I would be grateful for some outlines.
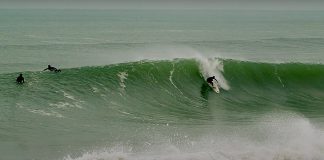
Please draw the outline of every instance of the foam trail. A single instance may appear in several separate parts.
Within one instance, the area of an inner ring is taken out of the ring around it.
[[[172,79],[175,68],[174,69],[174,64],[173,62],[173,67],[171,71],[170,72],[169,80],[174,87],[183,95],[184,95],[182,91],[181,93],[181,91],[174,83]]]
[[[126,88],[125,81],[127,79],[128,73],[126,72],[120,72],[116,75],[119,77],[120,81],[120,83],[119,83],[122,90],[124,90]]]
[[[209,59],[202,57],[200,57],[197,59],[200,64],[200,69],[201,73],[204,78],[205,79],[212,76],[216,76],[215,77],[219,83],[219,84],[223,89],[228,90],[230,89],[230,87],[227,82],[225,78],[223,76],[221,72],[224,72],[223,67],[223,62],[217,59]]]

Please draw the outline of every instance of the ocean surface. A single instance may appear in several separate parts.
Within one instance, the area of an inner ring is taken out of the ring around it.
[[[0,159],[9,160],[211,160],[324,160],[324,11],[256,11],[170,10],[30,10],[0,9]],[[207,85],[204,79],[215,74],[221,90],[218,95]],[[42,71],[48,64],[61,69],[60,73]],[[15,83],[15,79],[21,72],[25,78],[25,83],[21,85]]]

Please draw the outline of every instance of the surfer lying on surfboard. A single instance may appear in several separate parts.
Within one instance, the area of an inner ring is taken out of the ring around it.
[[[48,67],[43,70],[43,71],[47,70],[57,72],[61,72],[61,70],[51,66],[52,65],[48,65]]]
[[[213,80],[216,80],[217,84],[218,82],[215,77],[214,75],[213,77],[206,78],[208,79],[206,81],[213,86]]]

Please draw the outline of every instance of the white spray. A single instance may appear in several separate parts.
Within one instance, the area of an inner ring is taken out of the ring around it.
[[[204,57],[200,57],[197,59],[200,64],[200,71],[204,79],[209,78],[207,77],[215,76],[221,88],[226,89],[224,90],[229,90],[230,88],[230,87],[227,82],[225,78],[223,77],[222,72],[224,72],[223,66],[223,62],[221,60],[214,58],[209,58],[209,59]]]

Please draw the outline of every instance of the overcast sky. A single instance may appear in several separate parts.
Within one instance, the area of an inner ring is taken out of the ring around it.
[[[291,10],[324,10],[324,0],[0,0],[0,8],[70,8],[93,9],[268,9]]]

